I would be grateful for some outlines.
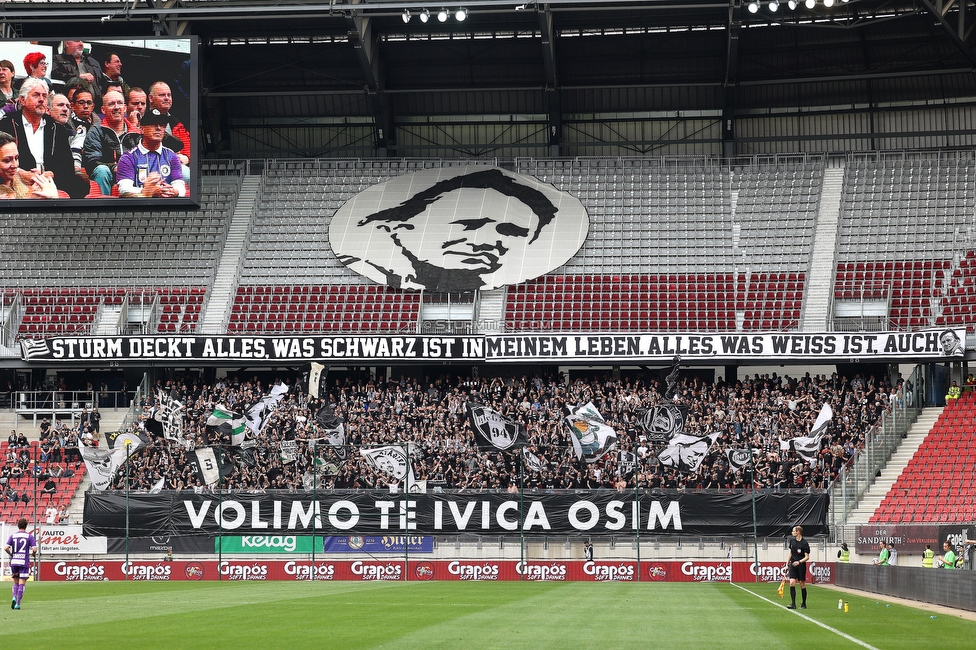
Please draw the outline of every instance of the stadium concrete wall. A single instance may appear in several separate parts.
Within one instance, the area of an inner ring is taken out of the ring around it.
[[[839,563],[834,567],[835,584],[842,587],[962,609],[976,612],[976,572],[969,570],[960,570],[930,569],[919,567],[897,567]]]

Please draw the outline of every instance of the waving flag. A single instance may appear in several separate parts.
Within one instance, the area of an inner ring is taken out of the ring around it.
[[[163,435],[167,440],[181,441],[184,436],[184,417],[185,409],[183,404],[174,398],[166,391],[157,390],[156,399],[156,407],[151,416],[145,423],[146,430],[155,435]]]
[[[750,466],[752,457],[752,452],[748,449],[728,449],[726,453],[730,466],[733,471],[738,471]]]
[[[673,436],[663,451],[659,454],[658,458],[662,465],[674,468],[683,473],[691,473],[697,471],[708,451],[717,438],[719,433],[715,433],[700,437],[681,433]]]
[[[132,453],[144,444],[138,436],[128,436],[119,441],[118,445],[110,449],[102,449],[80,445],[79,451],[85,463],[93,486],[99,491],[107,489],[111,484],[118,470]]]
[[[331,404],[326,404],[315,416],[315,424],[316,438],[311,439],[309,443],[313,449],[322,441],[329,447],[334,455],[342,461],[347,457],[346,434],[343,420],[335,414]]]
[[[540,472],[544,471],[544,465],[541,459],[534,453],[530,451],[524,446],[522,450],[523,459],[525,467],[531,471]]]
[[[573,408],[565,418],[570,437],[578,460],[583,460],[590,464],[597,462],[600,458],[615,446],[617,438],[616,431],[607,424],[600,413],[592,403]]]
[[[821,441],[826,432],[827,427],[832,417],[833,413],[829,404],[825,403],[817,417],[812,428],[809,436],[797,437],[792,440],[793,447],[797,454],[809,462],[815,461],[820,451]]]
[[[231,446],[239,446],[244,442],[246,430],[246,421],[243,413],[235,412],[222,404],[218,404],[208,418],[206,424],[210,427],[214,427],[218,429],[222,435],[230,435]]]
[[[255,434],[260,433],[267,416],[273,413],[279,403],[288,392],[288,386],[282,383],[273,387],[270,394],[259,400],[247,409],[245,416],[247,428],[251,430]]]
[[[137,430],[135,431],[124,431],[106,432],[105,439],[110,449],[123,448],[127,443],[133,445],[132,451],[142,446],[148,445],[150,441],[146,435]]]
[[[487,451],[503,451],[524,446],[527,441],[527,435],[524,427],[506,417],[500,413],[482,405],[468,402],[466,406],[472,428],[475,434],[475,439],[480,449]]]
[[[635,453],[623,450],[619,450],[618,455],[618,461],[616,473],[618,477],[625,477],[633,472],[637,462],[637,458]]]
[[[309,379],[308,382],[309,387],[308,392],[309,396],[317,399],[320,395],[320,384],[322,377],[322,373],[325,368],[324,364],[313,362],[310,365]]]
[[[404,446],[396,445],[388,445],[386,446],[360,450],[361,454],[368,464],[376,470],[386,474],[399,482],[407,478],[410,484],[415,483],[409,457]]]
[[[193,457],[188,457],[189,465],[203,484],[212,487],[216,485],[221,478],[228,478],[233,474],[235,467],[234,463],[229,460],[225,452],[221,449],[218,457],[211,446],[195,449]]]

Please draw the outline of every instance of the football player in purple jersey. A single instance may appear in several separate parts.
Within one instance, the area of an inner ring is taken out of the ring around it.
[[[36,559],[37,544],[33,534],[27,532],[28,520],[22,517],[18,522],[18,530],[9,536],[5,546],[5,551],[10,557],[9,563],[13,580],[11,608],[16,610],[20,609],[26,583],[30,574],[32,556]]]

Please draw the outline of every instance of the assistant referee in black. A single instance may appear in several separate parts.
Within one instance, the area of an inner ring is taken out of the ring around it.
[[[796,609],[796,585],[799,584],[802,598],[800,609],[806,609],[807,594],[806,585],[807,566],[810,556],[810,545],[803,537],[803,530],[801,526],[795,526],[792,530],[793,539],[789,541],[788,545],[790,553],[788,564],[788,574],[790,581],[790,594],[792,602],[788,609]]]

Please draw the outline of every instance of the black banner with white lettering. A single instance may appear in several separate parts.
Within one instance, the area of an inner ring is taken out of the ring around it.
[[[964,356],[965,329],[946,329],[914,332],[830,333],[704,333],[568,334],[564,333],[451,336],[356,335],[348,336],[191,336],[63,337],[21,341],[21,360],[38,363],[107,361],[142,362],[279,363],[285,361],[370,362],[453,361],[493,363],[599,361],[670,364],[676,355],[685,363],[716,363],[739,360],[804,360],[831,363],[859,360],[935,359]]]
[[[439,535],[474,534],[493,535],[562,535],[751,536],[753,531],[753,503],[751,495],[726,493],[660,493],[603,491],[509,494],[426,494],[406,495],[372,491],[326,494],[313,501],[311,496],[284,492],[260,494],[245,493],[207,494],[180,492],[128,495],[128,529],[131,536],[146,537],[173,535],[268,534],[317,532],[338,535],[398,534]],[[806,537],[827,534],[827,494],[756,493],[755,499],[756,527],[759,536],[787,536],[795,525],[803,526]],[[126,496],[123,492],[86,493],[83,531],[86,536],[124,537],[126,529]]]
[[[185,336],[59,337],[41,340],[21,340],[22,359],[26,361],[155,361],[170,362],[195,361],[214,362],[267,361],[271,362],[323,360],[359,361],[382,360],[399,361],[422,360],[484,360],[484,338],[480,336],[437,336],[354,335],[301,337],[291,336]]]
[[[134,553],[160,553],[164,554],[171,551],[180,554],[214,554],[214,536],[157,536],[155,537],[130,537],[128,541],[124,538],[108,538],[107,543],[107,553],[111,554]]]

